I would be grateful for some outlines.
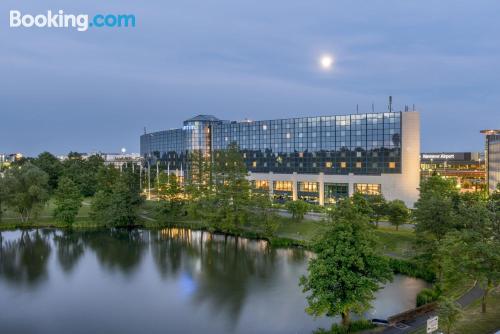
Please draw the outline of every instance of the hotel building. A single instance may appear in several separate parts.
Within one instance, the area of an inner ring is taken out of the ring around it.
[[[213,157],[213,153],[227,148],[230,143],[237,143],[249,172],[249,179],[258,188],[268,191],[277,201],[302,199],[322,205],[335,202],[339,198],[351,195],[356,192],[367,194],[383,194],[387,200],[402,199],[410,208],[417,199],[420,176],[420,122],[418,112],[375,113],[295,118],[255,121],[224,121],[209,115],[200,115],[184,121],[182,128],[143,134],[140,139],[140,154],[150,165],[157,164],[164,170],[182,177],[189,173],[189,152],[198,151]]]
[[[497,186],[500,182],[500,130],[483,130],[481,131],[485,136],[485,150],[486,170],[487,174],[488,188],[490,193],[496,190]]]

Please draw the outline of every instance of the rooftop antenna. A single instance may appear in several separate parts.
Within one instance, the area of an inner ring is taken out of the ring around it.
[[[360,105],[356,104],[356,114],[360,113],[359,112],[359,106]]]
[[[392,96],[389,96],[389,104],[388,106],[389,112],[392,112]]]
[[[415,104],[413,104],[413,111],[415,111]]]
[[[146,127],[144,127],[144,134],[148,133],[146,131]]]
[[[371,106],[372,108],[372,113],[375,113],[374,108],[374,104],[373,101]]]

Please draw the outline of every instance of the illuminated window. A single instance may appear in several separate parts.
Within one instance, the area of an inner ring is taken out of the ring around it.
[[[255,161],[252,162],[252,167],[255,167],[253,168],[257,167],[257,162]]]
[[[318,183],[316,182],[299,182],[299,191],[304,192],[318,192]]]
[[[381,185],[379,184],[370,184],[360,183],[356,183],[355,182],[354,187],[355,192],[367,195],[380,195],[381,193]]]
[[[279,191],[292,191],[293,189],[293,185],[292,181],[274,181],[274,190]]]
[[[262,129],[265,131],[266,129],[267,131],[267,125],[263,125]]]
[[[286,138],[289,139],[290,139],[291,135],[290,133],[286,133]]]
[[[396,163],[394,162],[389,162],[389,168],[393,169],[396,168]]]
[[[326,162],[325,164],[326,168],[331,168],[332,166],[332,162]]]
[[[256,189],[267,190],[269,190],[269,181],[265,180],[257,180],[253,182]]]
[[[362,163],[360,162],[356,162],[356,166],[355,164],[356,168],[361,168],[362,167]]]
[[[302,158],[304,157],[304,153],[303,152],[299,152],[299,157]]]
[[[346,162],[341,162],[340,165],[341,168],[346,168],[347,166]]]
[[[359,151],[356,152],[356,157],[358,157],[358,158],[362,156],[361,152]]]

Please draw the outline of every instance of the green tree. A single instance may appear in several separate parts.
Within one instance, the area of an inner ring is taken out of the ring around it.
[[[80,190],[76,184],[70,179],[66,177],[59,178],[59,183],[58,187],[55,192],[54,196],[55,202],[54,217],[59,220],[67,224],[73,223],[78,213],[81,206],[82,198]]]
[[[56,157],[52,154],[48,152],[44,152],[40,154],[39,153],[38,157],[33,160],[33,164],[35,165],[45,172],[49,176],[48,183],[50,192],[53,192],[58,186],[58,181],[63,169],[61,161]]]
[[[301,277],[300,284],[309,295],[306,297],[309,305],[306,310],[310,314],[316,316],[326,315],[330,316],[341,315],[343,326],[349,326],[351,312],[360,313],[368,309],[376,291],[380,289],[381,285],[392,279],[392,273],[387,260],[376,252],[376,241],[368,221],[368,217],[360,212],[347,198],[338,204],[331,226],[313,245],[313,249],[316,254],[315,258],[310,260],[308,268],[308,276]]]
[[[389,201],[387,210],[388,214],[389,222],[396,227],[396,230],[398,230],[400,225],[404,224],[409,219],[409,215],[410,213],[404,202],[400,200],[394,200],[390,202]]]
[[[166,173],[162,173],[159,178],[160,180],[160,184],[159,195],[162,200],[159,206],[158,211],[160,217],[176,217],[180,216],[183,211],[184,206],[185,202],[183,195],[183,191],[181,187],[175,174],[167,175]]]
[[[139,205],[136,201],[134,195],[126,181],[122,176],[112,187],[109,193],[103,190],[98,190],[92,200],[91,211],[90,215],[92,219],[101,224],[109,226],[123,227],[124,226],[132,226],[136,224],[138,220],[138,211]]]
[[[301,222],[304,218],[306,213],[310,210],[310,205],[306,202],[302,200],[298,200],[294,201],[287,201],[285,205],[288,212],[292,215],[292,219],[297,222]]]
[[[0,223],[2,220],[2,218],[4,210],[5,203],[7,200],[7,196],[8,196],[6,184],[4,178],[3,179],[0,175]]]
[[[215,180],[214,184],[215,192],[210,200],[210,205],[212,210],[209,214],[209,220],[218,228],[228,231],[241,228],[247,222],[250,211],[250,185],[247,179],[248,173],[240,151],[238,147],[235,143],[230,143],[227,149],[216,152],[214,175]]]
[[[370,217],[370,221],[376,225],[378,228],[378,223],[380,222],[381,218],[387,215],[387,203],[383,195],[368,195],[365,197],[371,209]]]
[[[369,201],[370,195],[366,195],[358,192],[355,192],[351,198],[351,200],[355,207],[359,212],[367,217],[371,223],[374,223],[373,216],[374,218],[374,211]]]
[[[450,334],[453,328],[462,315],[462,311],[459,305],[453,300],[448,298],[443,298],[439,303],[438,311],[439,319],[439,323],[440,327],[444,330],[446,334]]]
[[[261,191],[256,189],[252,189],[251,200],[251,205],[254,209],[255,213],[252,217],[252,222],[258,229],[262,230],[267,237],[274,237],[280,225],[280,222],[278,217],[272,206],[272,200],[267,191]]]
[[[6,205],[14,211],[18,213],[22,222],[27,222],[46,202],[49,198],[48,187],[48,175],[30,162],[26,162],[25,164],[19,167],[10,168],[5,174],[4,185],[4,190],[7,194]]]
[[[79,187],[81,192],[84,197],[93,196],[97,189],[97,175],[100,168],[104,166],[103,158],[97,155],[93,155],[84,160],[79,153],[70,152],[68,159],[63,162],[63,171],[62,175],[72,179]]]

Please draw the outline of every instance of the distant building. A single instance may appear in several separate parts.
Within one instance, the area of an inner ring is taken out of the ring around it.
[[[377,113],[307,117],[254,121],[224,121],[210,115],[200,115],[184,121],[183,126],[177,129],[146,133],[140,137],[141,156],[151,165],[156,163],[163,169],[182,177],[190,173],[189,153],[195,151],[201,152],[206,156],[216,156],[218,151],[226,149],[230,143],[237,143],[249,173],[249,179],[256,187],[269,192],[277,201],[302,199],[322,205],[357,192],[365,194],[383,194],[388,200],[401,199],[410,207],[418,198],[420,147],[420,122],[418,112],[386,112]]]
[[[486,168],[489,192],[493,192],[496,188],[500,181],[500,130],[483,130],[481,131],[485,136],[485,152]]]
[[[448,178],[454,179],[462,192],[478,191],[486,189],[486,172],[484,155],[479,152],[434,152],[430,153],[421,153],[420,160],[420,165],[421,177],[424,178],[434,175],[439,175]]]
[[[107,165],[113,165],[114,167],[119,168],[123,166],[131,163],[136,165],[140,164],[141,160],[141,157],[139,153],[99,153],[99,154],[104,160],[104,164]]]

